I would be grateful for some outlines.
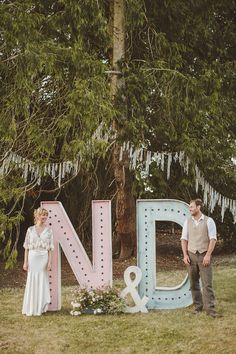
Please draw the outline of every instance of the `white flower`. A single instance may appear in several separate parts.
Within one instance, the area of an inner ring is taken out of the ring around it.
[[[81,313],[78,311],[74,311],[74,315],[77,316]]]
[[[94,310],[94,314],[98,313],[97,312],[97,310]]]
[[[80,303],[74,303],[72,304],[73,308],[80,307]]]
[[[72,311],[71,309],[70,313],[73,317],[74,314],[73,309]]]
[[[97,313],[101,313],[103,311],[100,309],[101,308],[97,309]]]

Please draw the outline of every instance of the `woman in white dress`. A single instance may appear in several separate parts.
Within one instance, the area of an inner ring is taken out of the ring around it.
[[[48,271],[51,270],[51,262],[53,246],[53,239],[52,230],[47,227],[46,223],[48,216],[48,210],[41,208],[39,208],[34,211],[35,225],[28,228],[23,246],[25,249],[23,269],[28,272],[27,275],[27,279],[23,303],[22,314],[29,316],[38,316],[47,311],[50,300],[50,293],[49,286]]]

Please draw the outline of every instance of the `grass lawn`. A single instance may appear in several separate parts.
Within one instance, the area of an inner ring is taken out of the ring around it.
[[[83,315],[79,317],[70,316],[71,287],[63,287],[62,291],[63,297],[63,303],[62,310],[58,312],[49,312],[39,317],[25,317],[21,315],[21,310],[23,294],[23,289],[0,289],[0,353],[20,353],[24,354],[37,353],[51,354],[68,353],[97,353],[101,354],[114,353],[165,353],[169,354],[176,353],[202,353],[206,354],[213,353],[236,353],[236,264],[226,266],[220,265],[214,267],[214,285],[217,302],[217,308],[225,317],[216,319],[208,317],[203,313],[196,315],[192,315],[192,308],[173,310],[161,310],[151,311],[147,314],[125,314],[117,316],[104,316]],[[164,283],[165,278],[170,279],[170,272],[164,272],[160,275]]]

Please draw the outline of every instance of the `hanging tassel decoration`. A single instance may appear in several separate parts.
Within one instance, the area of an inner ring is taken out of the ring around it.
[[[170,171],[172,160],[172,154],[170,153],[168,153],[167,168],[167,180],[169,180],[170,176]]]

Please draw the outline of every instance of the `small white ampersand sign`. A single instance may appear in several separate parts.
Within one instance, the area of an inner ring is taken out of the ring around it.
[[[120,295],[123,299],[129,292],[134,300],[135,306],[131,307],[127,305],[125,312],[131,313],[142,312],[147,313],[148,311],[146,307],[146,305],[148,301],[148,297],[146,296],[145,296],[141,299],[136,288],[140,282],[141,281],[142,273],[140,268],[136,266],[130,266],[125,270],[124,275],[124,279],[127,286],[125,289],[123,289]],[[133,281],[131,278],[131,273],[135,273],[135,278]]]

